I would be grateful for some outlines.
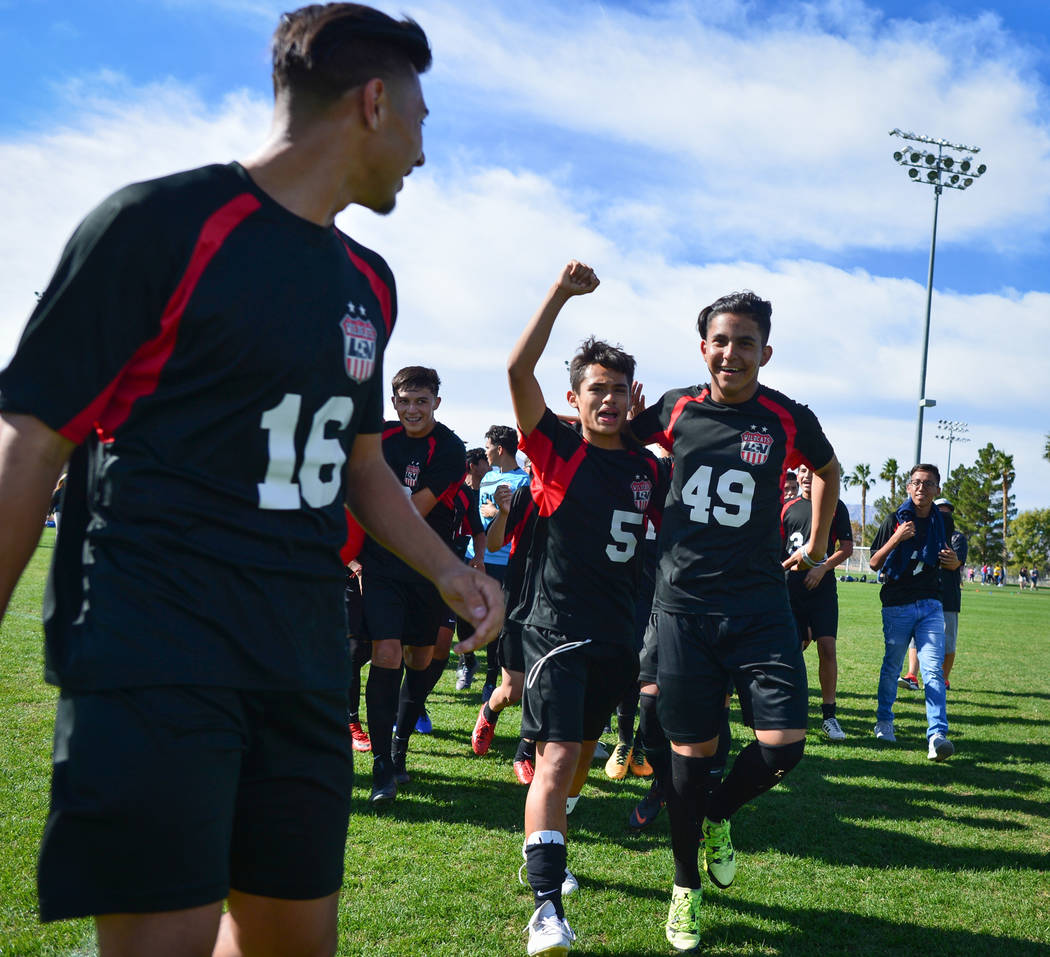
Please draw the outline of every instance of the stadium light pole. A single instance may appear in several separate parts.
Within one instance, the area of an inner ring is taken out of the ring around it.
[[[967,442],[972,441],[964,435],[968,430],[968,424],[963,422],[940,419],[937,426],[938,430],[937,439],[948,441],[948,452],[947,465],[945,473],[945,481],[950,475],[951,448],[954,442]]]
[[[934,186],[934,211],[926,293],[925,318],[917,421],[915,463],[922,462],[922,441],[924,410],[936,406],[936,401],[925,396],[934,267],[939,200],[944,187],[965,191],[987,171],[985,164],[976,164],[972,154],[981,152],[979,147],[952,143],[945,140],[905,131],[895,128],[888,134],[923,146],[904,146],[893,154],[894,160],[907,169],[910,181]],[[931,147],[936,147],[937,153],[933,153]]]

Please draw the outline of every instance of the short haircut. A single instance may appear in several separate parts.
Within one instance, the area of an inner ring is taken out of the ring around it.
[[[592,336],[583,342],[569,364],[570,383],[573,392],[578,393],[587,368],[591,365],[599,365],[625,374],[629,384],[634,382],[635,358],[618,346],[613,346]]]
[[[797,482],[797,472],[789,470],[785,474],[785,479],[796,480]]]
[[[429,389],[436,397],[439,393],[440,379],[436,370],[427,367],[417,366],[409,366],[401,369],[393,376],[391,384],[394,397],[402,390]]]
[[[934,465],[926,463],[921,463],[912,467],[909,473],[909,480],[918,471],[925,471],[933,474],[937,481],[939,487],[941,478],[938,467]]]
[[[512,455],[517,451],[518,446],[516,430],[513,427],[493,424],[485,434],[485,438],[489,439],[493,446],[500,446],[508,453]]]
[[[426,71],[432,63],[432,53],[425,33],[415,21],[407,17],[399,21],[363,4],[341,2],[309,5],[282,15],[272,41],[272,76],[275,96],[285,90],[316,108],[328,105],[348,91],[373,79],[407,74],[411,70],[418,74]]]
[[[485,461],[487,464],[487,455],[484,449],[480,447],[476,447],[468,450],[466,453],[466,462],[468,466],[472,466],[481,461]]]
[[[772,306],[770,302],[762,299],[752,291],[732,292],[718,299],[700,311],[697,321],[697,328],[702,339],[706,340],[709,320],[717,315],[729,313],[753,319],[759,327],[763,346],[767,343],[770,335]]]

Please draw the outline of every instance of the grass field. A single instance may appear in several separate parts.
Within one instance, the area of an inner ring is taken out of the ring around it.
[[[964,586],[959,651],[948,708],[957,755],[943,765],[927,761],[921,695],[902,691],[897,705],[897,746],[876,746],[872,734],[875,689],[882,648],[877,587],[858,583],[841,585],[839,716],[849,741],[833,747],[811,732],[804,761],[781,786],[737,813],[732,830],[741,868],[731,890],[705,889],[706,929],[700,952],[721,955],[876,955],[1032,957],[1050,952],[1050,593]],[[414,736],[409,767],[415,776],[390,813],[378,818],[366,809],[372,759],[360,759],[340,916],[340,955],[524,955],[524,926],[531,913],[531,894],[517,883],[524,790],[512,780],[517,713],[507,712],[488,757],[472,756],[468,739],[479,703],[478,693],[456,693],[450,670],[432,696],[433,736]],[[47,807],[50,734],[55,691],[41,681],[40,600],[54,533],[47,531],[0,633],[0,773],[0,956],[94,954],[92,926],[86,921],[40,926],[35,919],[34,859]],[[666,814],[641,836],[627,831],[626,816],[647,787],[638,779],[610,782],[597,763],[570,824],[569,861],[582,887],[568,902],[568,916],[579,937],[574,955],[664,955],[672,952],[662,936],[672,873]],[[811,694],[811,726],[819,726],[819,694]],[[811,693],[816,687],[815,647],[809,650]],[[745,730],[734,724],[735,743],[745,740]]]

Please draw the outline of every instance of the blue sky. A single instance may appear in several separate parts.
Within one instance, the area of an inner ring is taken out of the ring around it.
[[[939,405],[927,414],[923,457],[945,464],[947,445],[935,438],[938,417],[969,422],[972,443],[953,447],[952,463],[968,462],[987,441],[1015,455],[1019,507],[1050,506],[1050,465],[1039,457],[1050,423],[1047,348],[1050,319],[1050,19],[1045,2],[866,3],[850,0],[801,3],[680,0],[665,3],[436,1],[380,6],[415,16],[431,36],[436,65],[423,81],[431,113],[426,129],[427,165],[408,180],[395,215],[382,219],[351,208],[339,225],[387,256],[398,278],[402,314],[386,372],[409,363],[433,364],[444,377],[442,418],[473,446],[490,423],[511,421],[502,364],[516,335],[567,258],[594,264],[603,281],[598,294],[567,306],[540,371],[551,406],[564,406],[564,358],[592,331],[635,352],[648,395],[704,378],[693,325],[698,308],[733,288],[753,288],[774,302],[773,358],[762,379],[815,408],[846,469],[894,456],[904,465],[912,459],[933,191],[910,182],[892,160],[894,126],[980,146],[990,172],[965,194],[946,190],[941,201],[927,392]],[[75,223],[108,192],[130,181],[249,154],[266,136],[270,99],[267,42],[284,4],[257,0],[108,0],[1,0],[0,163],[5,227],[0,247],[0,364],[10,356],[26,316]]]

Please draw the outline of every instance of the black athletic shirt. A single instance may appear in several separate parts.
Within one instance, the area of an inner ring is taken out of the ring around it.
[[[647,516],[657,523],[666,487],[661,486],[655,456],[643,449],[601,449],[588,443],[548,408],[537,426],[520,445],[533,464],[532,492],[538,514],[529,558],[534,592],[526,623],[573,637],[633,645],[634,607],[642,574],[644,529]]]
[[[478,492],[464,481],[453,497],[452,508],[452,526],[453,530],[452,549],[461,559],[465,558],[468,544],[473,537],[484,533],[484,527],[480,518]]]
[[[929,515],[925,518],[914,518],[916,533],[914,537],[899,544],[889,555],[899,549],[906,549],[909,553],[907,563],[901,575],[893,581],[886,581],[880,591],[880,599],[883,606],[891,607],[904,605],[926,599],[941,599],[940,565],[929,565],[922,560],[922,550],[928,535]],[[882,548],[897,529],[899,523],[895,513],[891,513],[881,524],[872,542],[871,549],[872,554]]]
[[[98,205],[73,235],[7,369],[0,374],[0,409],[32,415],[77,444],[69,466],[64,513],[45,601],[46,677],[67,689],[88,690],[154,684],[188,684],[273,689],[343,689],[348,679],[341,546],[346,539],[344,465],[356,435],[381,429],[382,356],[397,313],[393,278],[384,260],[340,232],[297,217],[257,189],[240,165],[212,166],[126,187]]]
[[[537,510],[529,484],[524,484],[513,490],[505,529],[504,544],[510,543],[511,547],[507,564],[503,587],[508,619],[518,623],[525,622],[531,607],[531,589],[525,587],[532,584],[532,578],[529,573],[528,560],[534,532]]]
[[[781,561],[780,514],[785,471],[804,463],[817,470],[832,460],[833,451],[813,413],[805,406],[759,384],[756,394],[744,403],[729,405],[715,403],[706,384],[670,391],[631,422],[633,432],[643,444],[657,443],[673,453],[674,471],[659,536],[660,561],[653,607],[677,614],[699,613],[750,614],[782,607],[787,598]]]
[[[782,558],[787,559],[808,542],[812,531],[812,500],[800,497],[790,501],[784,506],[781,519],[784,547]],[[789,592],[792,598],[815,598],[835,591],[836,586],[833,570],[825,574],[816,589],[805,589],[804,580],[807,570],[799,571],[792,570],[785,573]],[[836,543],[852,541],[852,529],[848,508],[839,499],[833,518],[825,553],[830,556],[836,549]]]
[[[408,495],[425,488],[430,490],[438,501],[424,519],[443,540],[451,545],[455,530],[453,526],[454,499],[466,476],[466,447],[456,434],[439,422],[426,436],[414,438],[408,436],[400,422],[394,421],[385,424],[382,436],[383,455]],[[365,542],[361,558],[365,581],[375,575],[404,581],[424,580],[421,575],[369,536]]]

